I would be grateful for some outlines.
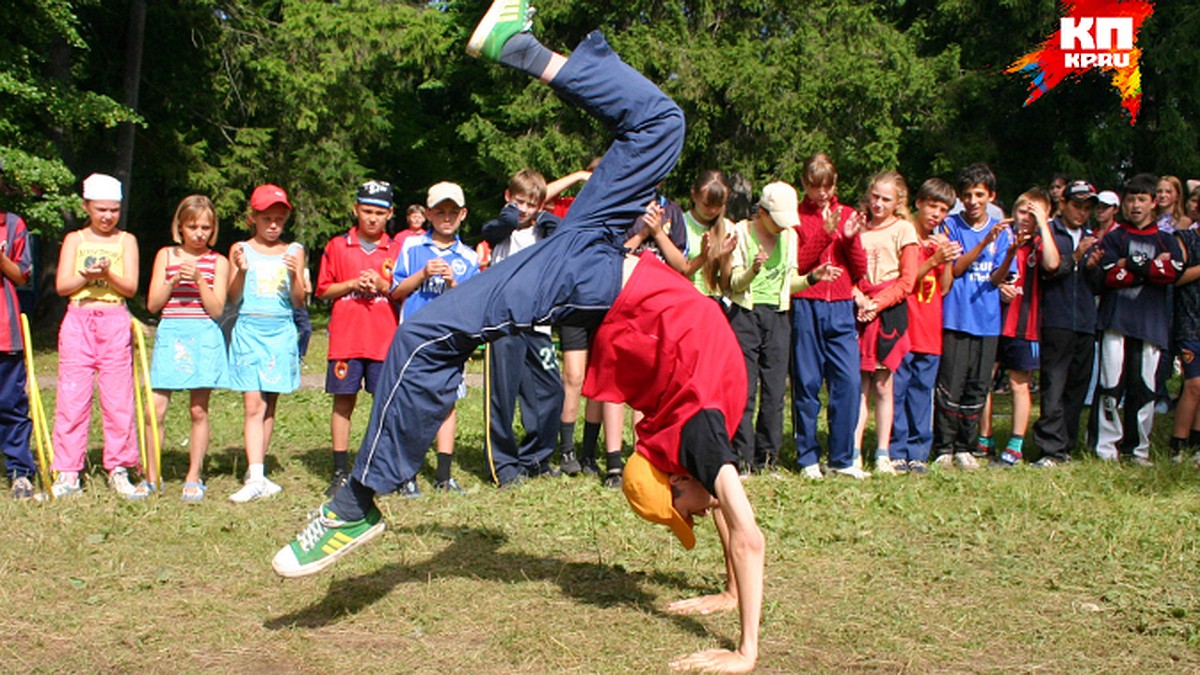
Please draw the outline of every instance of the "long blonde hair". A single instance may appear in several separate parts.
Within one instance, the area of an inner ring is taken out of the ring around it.
[[[1172,222],[1177,222],[1183,218],[1186,214],[1185,203],[1188,199],[1184,194],[1182,181],[1178,178],[1172,175],[1165,175],[1159,178],[1159,182],[1168,182],[1174,189],[1176,196],[1175,202],[1171,209]],[[1156,203],[1155,209],[1156,215],[1163,215]],[[1155,196],[1157,202],[1157,193]]]
[[[874,186],[880,183],[890,182],[893,186],[896,194],[895,216],[907,220],[911,219],[908,203],[909,188],[905,179],[899,172],[893,170],[881,172],[874,175],[868,184],[868,188],[861,201],[861,208],[866,212],[869,203],[870,193]]]

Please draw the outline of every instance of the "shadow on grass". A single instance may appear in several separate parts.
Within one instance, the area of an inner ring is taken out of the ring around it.
[[[309,607],[263,622],[268,630],[298,628],[321,628],[357,613],[385,597],[402,584],[426,584],[430,577],[458,577],[503,583],[551,581],[558,585],[563,594],[580,602],[603,608],[622,606],[670,619],[682,628],[698,636],[709,636],[708,630],[693,617],[666,613],[655,606],[657,596],[642,589],[644,583],[655,583],[689,591],[696,591],[682,575],[630,573],[619,565],[607,565],[500,551],[509,538],[503,533],[493,529],[455,528],[428,525],[403,528],[395,531],[423,536],[435,532],[451,540],[451,544],[429,560],[415,565],[388,564],[371,573],[337,581],[330,586],[324,598]],[[732,649],[737,647],[731,643],[723,646]]]

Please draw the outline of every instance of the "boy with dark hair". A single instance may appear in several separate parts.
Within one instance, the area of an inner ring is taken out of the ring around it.
[[[1054,309],[1041,314],[1040,367],[1040,415],[1033,427],[1033,438],[1042,455],[1032,466],[1050,468],[1068,461],[1078,441],[1080,420],[1088,392],[1095,353],[1096,308],[1095,294],[1099,286],[1100,276],[1095,246],[1097,240],[1087,224],[1098,199],[1094,188],[1085,181],[1072,181],[1066,189],[1060,215],[1051,221],[1050,229],[1061,258],[1056,270],[1043,274],[1041,306]]]
[[[911,349],[894,375],[893,386],[894,414],[891,438],[890,456],[897,471],[921,475],[926,473],[932,439],[933,395],[942,349],[942,320],[943,298],[949,291],[954,281],[952,264],[961,252],[961,245],[940,232],[942,224],[956,200],[955,190],[949,183],[937,178],[925,180],[917,192],[915,222],[918,238],[920,259],[914,291],[907,297],[908,327]]]
[[[1001,266],[1012,239],[1009,222],[988,216],[988,207],[995,198],[996,177],[986,164],[976,163],[966,167],[958,177],[957,190],[964,209],[945,220],[948,239],[959,243],[963,252],[953,263],[955,282],[943,301],[943,350],[936,385],[933,449],[938,465],[954,465],[967,470],[979,468],[972,454],[976,443],[980,416],[985,405],[1001,327],[1000,287],[1013,269]]]
[[[764,541],[740,480],[729,439],[745,402],[745,369],[731,329],[716,304],[697,293],[691,283],[650,255],[627,258],[622,233],[651,200],[654,187],[677,161],[684,137],[683,114],[675,103],[615,55],[597,31],[585,38],[569,59],[546,49],[529,34],[529,10],[524,0],[496,0],[471,38],[468,50],[538,77],[564,98],[593,114],[612,129],[616,138],[557,233],[434,302],[399,328],[393,341],[370,424],[351,479],[292,542],[277,553],[272,566],[281,576],[303,576],[321,570],[385,529],[373,494],[391,491],[415,473],[436,430],[438,417],[450,407],[459,369],[479,344],[543,323],[598,326],[584,394],[605,401],[625,401],[646,414],[638,428],[638,449],[625,470],[624,491],[640,516],[669,525],[685,546],[693,544],[692,519],[712,509],[724,549],[729,580],[725,593],[675,604],[668,609],[680,613],[703,613],[739,607],[742,636],[737,650],[707,650],[676,661],[673,667],[744,672],[755,667],[762,604]]]
[[[1154,175],[1137,174],[1126,183],[1122,203],[1124,221],[1102,238],[1100,267],[1105,272],[1097,322],[1102,333],[1100,348],[1100,366],[1097,407],[1093,414],[1098,416],[1096,452],[1101,459],[1115,461],[1121,453],[1132,453],[1134,463],[1149,466],[1150,431],[1153,423],[1156,374],[1162,351],[1167,348],[1170,330],[1168,290],[1182,270],[1182,254],[1175,238],[1158,230],[1154,208],[1158,181]]]
[[[29,443],[32,425],[29,415],[29,403],[26,392],[26,372],[19,303],[16,288],[28,282],[32,267],[32,257],[28,242],[28,234],[24,220],[15,214],[0,211],[0,441],[3,445],[5,460],[5,472],[11,483],[10,493],[13,498],[23,500],[35,497],[32,480],[36,470]]]
[[[389,183],[370,180],[359,188],[354,209],[356,225],[327,244],[321,259],[315,293],[318,298],[332,302],[328,329],[329,339],[325,391],[333,396],[331,431],[334,472],[325,496],[332,496],[349,477],[348,453],[351,421],[360,389],[373,394],[387,349],[398,322],[397,306],[389,298],[390,285],[399,248],[386,233],[386,227],[393,214],[393,190]]]
[[[555,448],[560,425],[563,386],[549,326],[539,326],[491,342],[486,346],[485,394],[489,403],[485,410],[485,452],[493,481],[501,488],[515,484],[527,477],[556,474],[548,462]],[[530,169],[522,169],[513,175],[504,194],[505,204],[498,218],[483,225],[483,238],[492,248],[492,265],[497,265],[549,236],[559,224],[559,218],[543,210],[546,188],[544,176]],[[519,446],[516,441],[513,420],[518,398],[525,435]]]

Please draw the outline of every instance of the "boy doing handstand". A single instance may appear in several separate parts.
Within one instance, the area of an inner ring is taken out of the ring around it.
[[[545,49],[528,32],[528,8],[524,0],[496,0],[473,35],[468,50],[536,76],[563,97],[597,117],[614,131],[615,140],[556,234],[433,301],[397,329],[381,378],[371,417],[350,481],[272,561],[276,573],[287,577],[313,574],[384,530],[374,494],[393,491],[416,474],[440,422],[452,405],[462,365],[479,344],[541,324],[597,326],[597,351],[589,367],[585,395],[608,401],[625,401],[646,415],[638,426],[638,450],[625,469],[624,490],[635,511],[648,520],[668,524],[687,547],[693,542],[692,519],[712,509],[724,549],[729,581],[725,592],[672,605],[674,613],[704,613],[737,606],[742,620],[739,648],[702,651],[674,662],[674,667],[743,672],[755,667],[762,602],[764,541],[738,475],[730,439],[746,401],[745,367],[732,332],[716,304],[697,293],[691,283],[649,255],[628,259],[621,235],[651,200],[656,186],[676,163],[684,136],[683,112],[666,95],[616,56],[599,33],[589,34],[569,59]]]

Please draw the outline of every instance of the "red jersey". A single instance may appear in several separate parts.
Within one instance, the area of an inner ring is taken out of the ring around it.
[[[917,279],[912,292],[907,298],[909,321],[908,331],[912,352],[935,355],[942,355],[942,316],[943,290],[939,283],[945,264],[932,268],[924,277]],[[919,266],[923,264],[936,253],[938,246],[933,241],[925,240],[919,244]]]
[[[386,293],[353,291],[334,300],[328,327],[329,339],[328,359],[334,361],[361,358],[381,361],[385,359],[398,323],[397,308]],[[315,292],[319,297],[333,284],[355,279],[365,270],[373,269],[390,283],[394,269],[396,257],[401,248],[384,233],[370,254],[363,250],[356,227],[345,234],[333,238],[326,247],[322,257]]]
[[[0,274],[0,353],[17,353],[23,351],[23,341],[20,320],[20,307],[15,285],[6,275]],[[16,215],[0,211],[0,241],[5,248],[6,256],[16,264],[24,282],[28,280],[32,267],[31,249],[27,244],[28,233],[24,221]]]
[[[804,298],[832,302],[852,299],[852,289],[866,275],[867,267],[866,253],[858,236],[848,239],[842,236],[842,227],[854,213],[853,209],[838,204],[834,197],[829,208],[838,214],[838,227],[832,235],[825,230],[824,218],[816,203],[806,197],[799,206],[800,224],[796,229],[799,239],[797,267],[800,274],[806,274],[819,264],[829,262],[843,269],[844,273],[835,280],[814,285],[795,294],[792,298]]]
[[[1017,293],[1015,298],[1004,306],[1001,336],[1038,342],[1040,330],[1039,316],[1041,248],[1042,242],[1040,236],[1036,236],[1018,249],[1015,256],[1015,279],[1008,280],[1016,287]]]
[[[650,254],[645,252],[594,336],[582,394],[590,399],[626,403],[646,416],[637,426],[638,450],[655,468],[670,474],[691,475],[680,463],[680,433],[685,424],[701,410],[713,410],[722,413],[726,431],[731,439],[746,406],[747,382],[744,357],[732,329],[716,301],[699,293],[692,283]]]

